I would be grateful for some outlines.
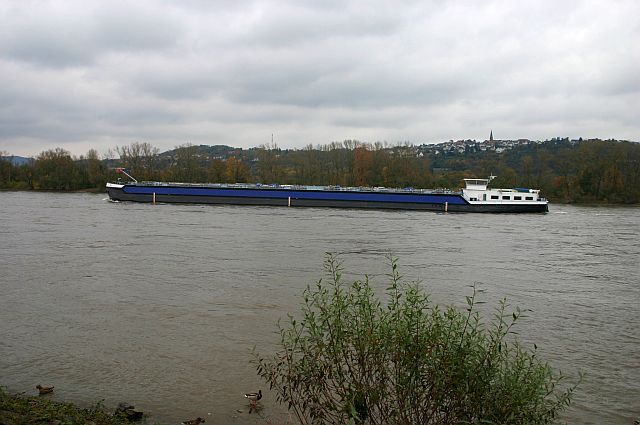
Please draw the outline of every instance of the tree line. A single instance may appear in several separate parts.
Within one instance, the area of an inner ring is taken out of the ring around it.
[[[263,145],[255,148],[243,149],[220,145],[213,146],[185,144],[165,153],[145,141],[115,148],[115,152],[101,156],[93,149],[79,158],[60,148],[44,151],[34,159],[21,164],[14,163],[8,154],[0,155],[0,188],[18,190],[104,190],[106,182],[118,179],[115,167],[126,167],[139,180],[240,183],[245,182],[320,185],[440,188],[459,189],[463,178],[497,175],[493,187],[525,187],[538,188],[553,202],[634,204],[640,202],[640,143],[611,140],[584,140],[573,142],[566,139],[553,139],[539,144],[532,143],[502,152],[475,150],[467,146],[464,152],[457,151],[436,153],[421,146],[405,145],[372,144],[349,140],[299,149],[282,149],[274,145]]]

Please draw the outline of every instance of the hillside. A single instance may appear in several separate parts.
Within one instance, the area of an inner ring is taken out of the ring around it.
[[[73,190],[92,188],[103,190],[106,181],[116,178],[114,167],[127,167],[138,180],[197,182],[250,182],[323,185],[446,188],[459,188],[464,177],[485,177],[491,174],[498,176],[493,183],[493,187],[525,187],[538,188],[553,202],[635,204],[640,202],[640,143],[611,140],[558,139],[544,141],[516,140],[493,140],[478,142],[471,140],[451,141],[433,145],[408,145],[366,144],[351,140],[301,149],[282,149],[275,147],[261,147],[245,149],[222,145],[185,145],[162,153],[148,143],[136,143],[118,149],[119,159],[99,159],[93,149],[87,157],[72,158],[69,153],[59,148],[41,153],[36,159],[17,162],[4,157],[0,160],[0,188],[20,189]]]

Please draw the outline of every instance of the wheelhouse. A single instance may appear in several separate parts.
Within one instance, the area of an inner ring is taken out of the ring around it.
[[[512,188],[508,189],[500,188],[489,188],[489,184],[494,177],[494,175],[487,179],[464,179],[465,183],[465,187],[462,191],[464,198],[472,204],[477,203],[481,204],[486,203],[494,204],[499,203],[547,203],[546,199],[540,196],[538,189],[518,188]]]

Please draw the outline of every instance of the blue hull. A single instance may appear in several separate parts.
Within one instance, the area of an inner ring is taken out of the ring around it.
[[[304,207],[357,208],[382,209],[420,210],[450,212],[471,212],[510,213],[547,212],[547,203],[517,205],[496,203],[492,204],[473,205],[466,201],[460,193],[434,193],[416,190],[392,190],[324,188],[251,186],[240,187],[216,185],[149,184],[142,183],[120,185],[121,187],[107,186],[107,192],[112,200],[140,202],[216,204]]]

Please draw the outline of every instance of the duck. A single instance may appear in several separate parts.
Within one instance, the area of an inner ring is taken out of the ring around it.
[[[143,419],[144,412],[135,410],[135,406],[131,405],[127,403],[121,402],[118,406],[115,412],[116,415],[120,413],[124,415],[129,421],[137,421]]]
[[[255,392],[243,394],[245,398],[249,399],[251,405],[254,406],[256,405],[258,400],[262,399],[262,393],[260,389],[257,393]]]
[[[38,389],[40,395],[48,394],[53,392],[54,386],[48,387],[43,386],[39,384],[35,387]]]
[[[181,425],[198,425],[201,423],[205,422],[204,418],[198,417],[195,419],[191,420],[187,420],[181,423]]]

